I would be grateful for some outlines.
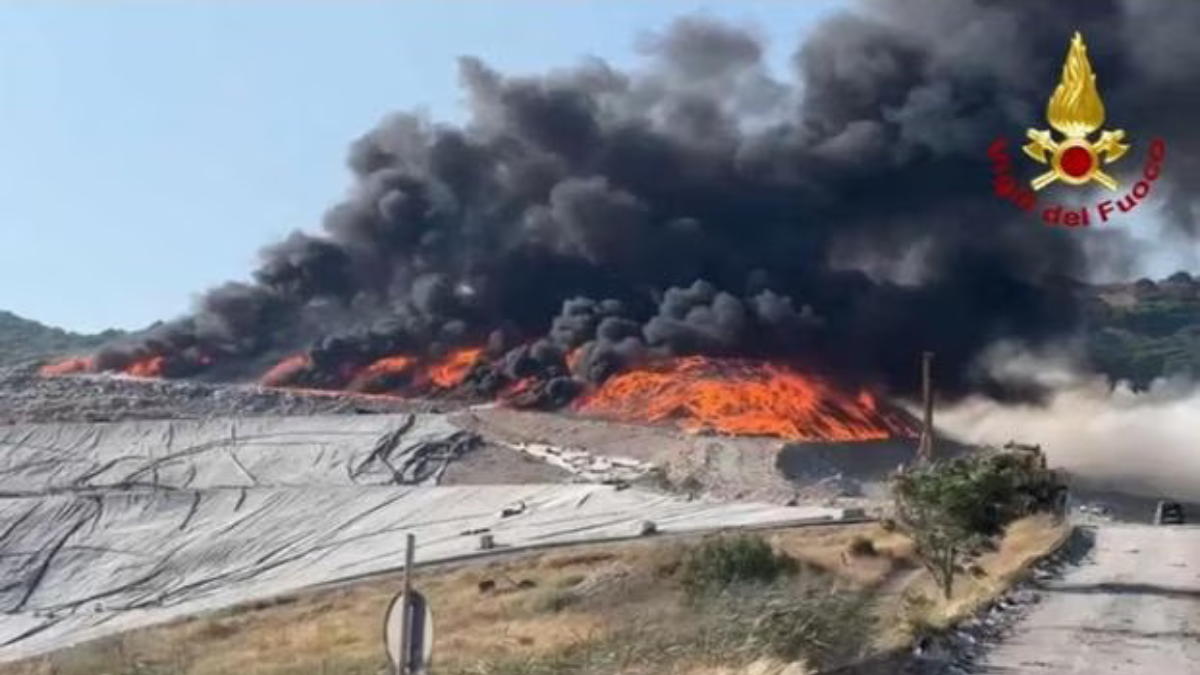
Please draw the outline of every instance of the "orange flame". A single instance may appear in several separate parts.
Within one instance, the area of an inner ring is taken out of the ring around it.
[[[497,396],[499,400],[507,402],[512,400],[529,390],[536,383],[536,378],[530,377],[526,377],[513,382],[500,391]]]
[[[373,380],[388,375],[400,375],[411,369],[416,363],[416,358],[409,356],[397,355],[379,359],[359,371],[352,379],[347,388],[353,391],[360,390]]]
[[[283,385],[296,373],[311,366],[311,360],[307,354],[297,354],[286,358],[272,368],[260,378],[260,384],[269,387],[274,387]]]
[[[737,359],[707,359],[700,356],[666,360],[611,377],[596,391],[575,403],[576,409],[583,414],[612,419],[649,422],[670,421],[691,432],[708,429],[730,434],[772,436],[792,440],[819,440],[834,441],[882,439],[914,436],[915,426],[906,415],[879,411],[876,400],[866,391],[854,397],[836,389],[824,379],[803,375],[776,365]]]
[[[417,356],[401,354],[380,358],[363,368],[347,367],[341,376],[349,381],[345,388],[350,391],[361,391],[370,387],[379,380],[387,376],[408,375],[403,394],[426,392],[430,389],[452,389],[463,381],[470,370],[483,356],[484,348],[468,348],[452,352],[440,361],[425,366]],[[260,385],[271,387],[287,387],[291,378],[299,371],[311,367],[312,363],[307,355],[296,355],[283,360],[260,379]]]
[[[40,375],[48,377],[88,372],[94,369],[95,363],[93,357],[70,357],[57,362],[42,366],[39,370]]]
[[[165,357],[161,356],[153,356],[142,359],[136,360],[125,367],[123,371],[125,374],[136,377],[149,378],[157,378],[162,376],[163,369],[165,365]]]
[[[471,369],[480,359],[483,352],[483,348],[471,348],[457,351],[452,353],[440,362],[431,366],[428,373],[430,380],[437,386],[443,389],[450,389],[461,383]]]

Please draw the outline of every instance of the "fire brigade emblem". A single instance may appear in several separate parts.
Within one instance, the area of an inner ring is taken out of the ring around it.
[[[1065,138],[1056,141],[1050,130],[1028,129],[1027,136],[1031,142],[1022,147],[1025,153],[1041,164],[1049,164],[1049,170],[1030,181],[1034,190],[1040,190],[1057,180],[1073,185],[1082,185],[1094,180],[1112,190],[1117,189],[1117,181],[1101,169],[1101,159],[1105,165],[1114,162],[1126,153],[1130,146],[1122,143],[1126,133],[1122,130],[1103,130],[1094,143],[1087,138],[1104,124],[1105,108],[1096,88],[1096,77],[1091,68],[1082,36],[1076,31],[1070,44],[1060,82],[1050,98],[1047,110],[1047,122]]]

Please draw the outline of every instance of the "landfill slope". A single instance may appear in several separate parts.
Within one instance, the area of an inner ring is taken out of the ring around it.
[[[419,563],[478,555],[479,531],[489,530],[500,550],[637,535],[647,519],[667,533],[838,518],[839,509],[688,500],[637,489],[598,484],[438,485],[447,467],[468,462],[482,439],[436,414],[147,421],[89,424],[31,424],[0,427],[0,661],[21,658],[115,632],[320,584],[395,569],[402,564],[405,533],[417,535]]]
[[[451,459],[469,451],[479,438],[456,427],[440,414],[222,418],[202,420],[131,421],[116,423],[28,424],[0,427],[0,494],[33,494],[100,489],[147,487],[170,489],[192,489],[291,486],[409,484],[433,480]]]

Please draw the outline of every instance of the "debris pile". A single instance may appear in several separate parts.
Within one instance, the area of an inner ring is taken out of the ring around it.
[[[24,422],[96,422],[138,419],[203,418],[226,416],[344,414],[398,412],[435,412],[433,403],[342,392],[318,392],[303,390],[283,390],[252,386],[204,383],[184,380],[157,380],[105,375],[61,377],[40,377],[34,367],[0,369],[0,425]]]
[[[519,442],[506,445],[512,449],[552,465],[563,469],[586,482],[613,483],[634,481],[647,475],[655,465],[634,459],[617,457],[598,456],[582,448],[559,447],[551,444],[530,442]]]

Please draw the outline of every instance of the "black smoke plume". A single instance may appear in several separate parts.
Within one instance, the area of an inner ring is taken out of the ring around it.
[[[915,391],[920,351],[935,350],[940,388],[950,396],[992,386],[970,364],[990,344],[1005,338],[1035,346],[1069,336],[1081,320],[1073,280],[1086,277],[1085,232],[1047,227],[992,195],[986,148],[995,136],[1008,136],[1015,151],[1027,127],[1045,127],[1045,110],[1074,30],[1083,31],[1112,126],[1125,129],[1134,146],[1125,164],[1134,170],[1151,136],[1165,137],[1170,148],[1165,177],[1157,184],[1180,233],[1193,228],[1200,136],[1192,121],[1200,93],[1194,33],[1200,26],[1200,6],[1184,3],[896,0],[861,4],[823,24],[795,53],[788,76],[779,80],[764,64],[764,45],[744,31],[701,17],[684,18],[647,41],[647,64],[637,72],[619,72],[598,59],[542,77],[508,77],[469,57],[459,67],[472,115],[463,127],[440,125],[407,113],[391,116],[350,147],[353,193],[326,214],[321,235],[297,234],[267,250],[251,284],[229,284],[208,293],[192,316],[167,325],[144,344],[100,355],[103,368],[120,368],[134,359],[162,354],[167,375],[252,376],[251,368],[296,349],[308,349],[312,364],[300,381],[340,387],[349,371],[392,353],[437,356],[457,347],[486,345],[491,362],[468,378],[473,387],[493,394],[523,377],[540,376],[557,402],[574,396],[579,380],[595,382],[646,358],[685,354],[757,356],[788,360],[852,383],[870,383],[903,394]]]

